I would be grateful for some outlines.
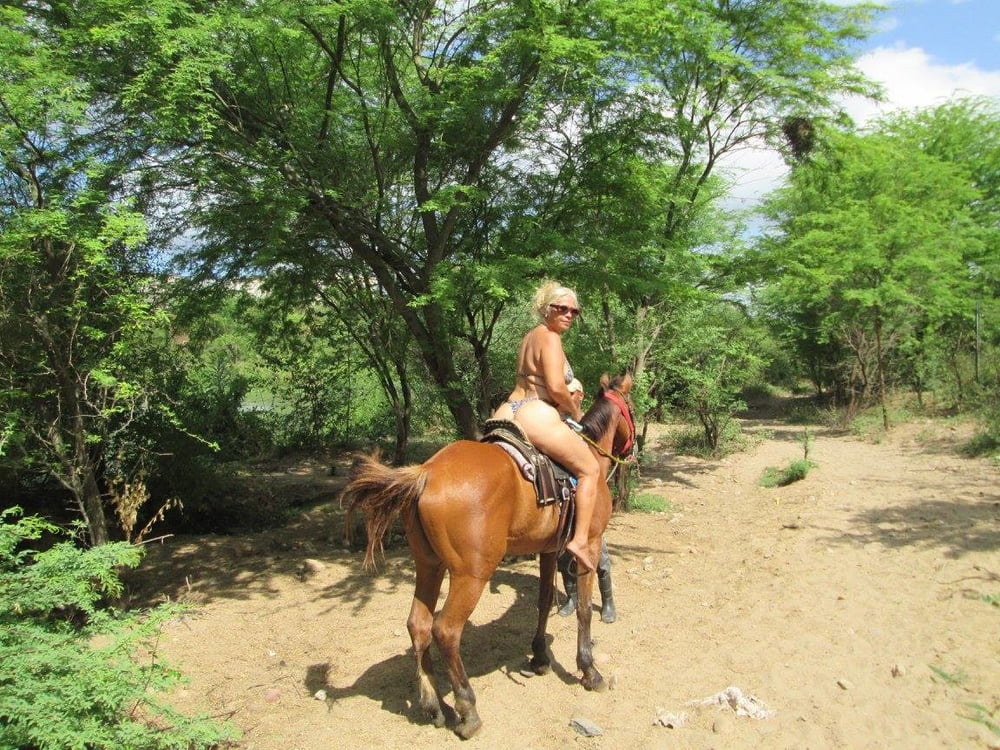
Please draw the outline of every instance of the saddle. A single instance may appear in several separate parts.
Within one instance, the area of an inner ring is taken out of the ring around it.
[[[569,471],[539,451],[529,440],[519,425],[509,420],[492,419],[484,424],[484,435],[481,442],[494,443],[506,451],[514,460],[524,477],[534,485],[538,504],[542,506],[558,503],[562,506],[575,497],[576,479]]]

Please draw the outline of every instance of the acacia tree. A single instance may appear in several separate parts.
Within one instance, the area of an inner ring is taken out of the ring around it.
[[[151,410],[154,397],[151,385],[162,371],[151,332],[160,324],[149,304],[149,289],[139,272],[145,225],[122,189],[126,172],[137,156],[130,139],[120,136],[121,122],[107,106],[107,100],[83,78],[59,12],[43,18],[5,4],[0,42],[0,251],[0,408],[6,415],[4,450],[19,466],[52,475],[71,493],[94,545],[109,541],[105,499],[116,481],[131,481],[139,444],[127,438],[136,421]]]
[[[726,280],[713,275],[707,258],[698,254],[707,241],[699,229],[706,217],[706,209],[723,193],[717,180],[725,158],[749,146],[766,146],[789,152],[787,131],[794,122],[807,134],[824,122],[843,118],[838,99],[845,94],[877,95],[877,89],[854,68],[852,44],[865,37],[879,6],[865,2],[852,5],[807,0],[732,2],[728,0],[692,0],[667,4],[637,0],[624,9],[615,30],[640,73],[641,90],[658,122],[653,131],[659,160],[666,172],[655,238],[643,248],[642,279],[631,298],[637,312],[635,319],[644,325],[635,353],[634,368],[640,373],[659,336],[671,329],[660,322],[673,306],[688,303],[687,287],[725,289]]]
[[[817,345],[830,341],[853,353],[849,391],[860,389],[863,400],[874,394],[882,407],[884,427],[890,427],[884,398],[893,379],[888,357],[900,342],[913,339],[924,326],[936,324],[954,314],[971,287],[966,252],[979,244],[979,233],[968,210],[977,192],[961,170],[924,154],[904,142],[884,134],[831,133],[823,147],[794,169],[788,184],[769,199],[768,210],[778,230],[760,243],[757,259],[766,269],[765,302],[770,309],[783,309],[786,322],[793,316],[799,326],[798,340]]]
[[[252,274],[293,263],[310,269],[308,253],[335,254],[372,280],[407,327],[462,434],[475,433],[478,414],[468,385],[489,379],[487,353],[497,316],[521,278],[590,266],[643,317],[685,283],[662,269],[696,268],[680,259],[689,237],[687,228],[721,155],[758,137],[773,136],[791,113],[826,114],[837,94],[868,89],[849,64],[848,43],[861,35],[872,6],[845,7],[816,0],[763,1],[689,0],[664,6],[639,0],[610,4],[524,0],[496,3],[393,2],[188,4],[181,0],[158,0],[156,14],[107,7],[96,35],[107,45],[122,45],[134,75],[121,89],[128,104],[153,115],[179,180],[190,188],[201,233],[197,261],[204,271]],[[587,234],[606,220],[618,178],[601,182],[585,162],[629,170],[628,160],[594,158],[626,152],[643,143],[644,171],[669,163],[668,177],[645,181],[648,189],[660,192],[655,240],[586,243]],[[588,190],[592,212],[583,220],[559,209]],[[633,358],[640,366],[647,341]],[[531,182],[542,171],[553,179]],[[526,195],[526,184],[543,190]]]
[[[435,282],[451,267],[477,257],[483,237],[479,222],[489,203],[481,187],[494,179],[519,128],[537,124],[537,113],[558,84],[571,79],[592,44],[580,31],[584,17],[548,2],[455,5],[450,3],[376,3],[289,3],[201,6],[197,15],[179,1],[158,15],[128,12],[104,23],[102,39],[145,40],[153,53],[142,60],[125,96],[131,104],[156,114],[164,144],[174,149],[176,174],[190,186],[202,233],[198,262],[213,272],[254,273],[283,264],[306,264],[311,253],[332,254],[354,266],[345,273],[366,273],[391,302],[394,314],[404,320],[461,433],[475,434],[479,417],[463,387],[456,342],[464,336],[477,346],[489,332],[469,330],[468,311],[457,311],[453,299],[441,300]],[[493,320],[499,303],[485,295],[485,321]]]
[[[970,295],[953,316],[940,322],[933,338],[917,351],[923,353],[932,348],[937,348],[953,375],[957,400],[961,401],[964,389],[964,368],[972,371],[968,378],[985,387],[993,380],[985,375],[981,366],[984,350],[995,352],[1000,342],[1000,108],[995,100],[984,98],[960,98],[936,107],[898,113],[884,118],[879,124],[880,129],[901,139],[913,148],[962,170],[969,182],[976,190],[969,205],[970,216],[978,229],[980,241],[967,244],[962,249],[964,261],[970,272]]]

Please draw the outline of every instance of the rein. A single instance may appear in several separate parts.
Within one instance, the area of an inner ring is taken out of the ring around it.
[[[612,401],[619,409],[629,428],[629,436],[622,450],[622,455],[628,454],[628,458],[621,458],[605,450],[593,440],[583,433],[578,434],[589,444],[602,456],[612,461],[616,466],[626,465],[635,461],[634,453],[629,452],[633,445],[636,432],[631,412],[622,396],[617,391],[609,390],[604,392],[604,397]]]

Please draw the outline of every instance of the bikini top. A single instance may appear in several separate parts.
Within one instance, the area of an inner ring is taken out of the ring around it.
[[[536,386],[545,387],[544,383],[540,381],[540,377],[534,374],[518,372],[517,375],[524,378]],[[565,384],[568,385],[574,380],[575,376],[572,368],[567,359],[564,362],[564,372]]]

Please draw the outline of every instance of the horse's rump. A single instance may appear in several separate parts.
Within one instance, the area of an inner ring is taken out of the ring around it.
[[[523,476],[515,460],[497,444],[462,440],[446,446],[427,462],[428,480],[418,508],[418,513],[422,526],[434,526],[438,553],[443,557],[449,556],[441,542],[442,538],[450,538],[454,545],[479,550],[489,549],[494,554],[525,554],[556,549],[560,510],[557,504],[539,507],[534,485]]]

